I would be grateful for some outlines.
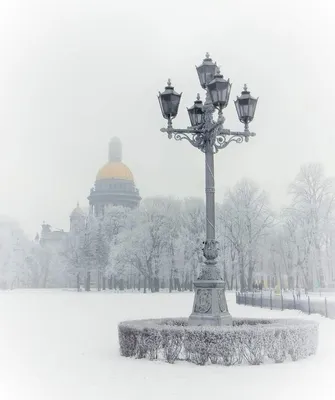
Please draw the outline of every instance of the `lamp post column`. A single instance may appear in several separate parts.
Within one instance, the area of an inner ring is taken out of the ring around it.
[[[205,155],[205,184],[206,206],[206,241],[215,241],[215,189],[214,166],[214,155],[208,144]]]
[[[204,263],[201,267],[201,271],[199,277],[194,283],[195,291],[195,295],[192,314],[189,319],[189,325],[228,325],[232,324],[232,318],[228,311],[225,295],[224,286],[224,282],[217,267],[218,247],[218,243],[215,237],[215,188],[214,165],[214,155],[215,131],[210,128],[213,126],[213,118],[214,108],[210,101],[208,95],[204,107],[205,131],[204,135],[205,139],[204,147],[205,159],[205,184],[206,206],[206,238],[203,249],[203,254],[205,259]]]

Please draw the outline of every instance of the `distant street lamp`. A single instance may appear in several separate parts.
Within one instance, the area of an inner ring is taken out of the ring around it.
[[[204,105],[200,99],[199,93],[193,106],[187,109],[192,127],[185,129],[173,129],[172,120],[177,116],[181,97],[173,88],[169,79],[164,92],[160,93],[158,97],[163,117],[167,120],[167,127],[160,130],[168,134],[169,140],[173,137],[177,140],[185,139],[193,146],[205,153],[205,181],[206,203],[206,239],[203,243],[203,254],[206,260],[197,279],[194,283],[195,289],[195,295],[192,314],[189,319],[189,325],[227,325],[232,324],[232,318],[228,311],[225,295],[224,282],[217,266],[218,248],[218,243],[215,238],[215,194],[214,171],[214,154],[226,147],[232,142],[242,143],[244,139],[247,143],[250,137],[256,134],[249,131],[249,123],[253,120],[258,99],[253,98],[245,85],[241,96],[236,98],[235,105],[239,120],[245,125],[244,132],[234,132],[222,127],[225,120],[221,111],[228,105],[231,88],[230,80],[225,80],[219,69],[207,53],[205,58],[200,66],[196,67],[202,88],[206,90],[206,100]],[[218,109],[218,115],[216,123],[213,116]]]

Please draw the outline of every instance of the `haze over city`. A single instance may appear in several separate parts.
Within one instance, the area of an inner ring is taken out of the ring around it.
[[[203,155],[186,144],[168,140],[160,130],[165,124],[159,109],[157,93],[170,77],[176,90],[183,93],[179,115],[174,124],[177,128],[189,124],[186,108],[192,105],[198,91],[204,99],[194,66],[200,64],[207,50],[220,66],[224,76],[233,82],[231,99],[239,95],[244,83],[248,83],[251,93],[260,98],[255,119],[251,127],[258,135],[247,144],[230,146],[215,157],[216,169],[217,200],[221,201],[227,188],[233,186],[241,177],[250,177],[270,193],[272,204],[277,208],[286,202],[287,185],[297,173],[301,164],[312,161],[323,162],[327,175],[335,175],[332,94],[334,90],[334,21],[335,7],[331,0],[318,1],[213,1],[204,10],[202,1],[134,1],[122,2],[61,0],[57,1],[5,0],[1,2],[0,25],[1,72],[0,123],[2,138],[0,161],[0,179],[2,183],[0,202],[1,213],[17,219],[28,235],[35,235],[44,219],[56,228],[68,229],[68,215],[78,201],[84,208],[98,169],[107,161],[108,140],[115,135],[123,141],[124,160],[133,172],[142,197],[155,195],[190,196],[204,196],[204,178]],[[241,129],[232,101],[225,111],[226,128]]]

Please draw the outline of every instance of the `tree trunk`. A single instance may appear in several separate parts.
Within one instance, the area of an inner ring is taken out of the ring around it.
[[[181,292],[181,288],[180,281],[178,277],[177,276],[174,280],[175,284],[175,288],[180,292]]]
[[[253,272],[254,274],[254,263],[253,259],[252,250],[250,250],[250,248],[252,245],[253,244],[249,243],[248,258],[249,265],[248,268],[248,291],[252,291],[253,287],[254,279]]]
[[[98,291],[101,291],[101,273],[99,268],[97,271],[97,287]]]
[[[91,283],[91,275],[90,271],[87,272],[86,283],[86,288],[85,288],[87,292],[90,291]]]
[[[247,289],[246,284],[245,276],[244,263],[243,255],[239,254],[239,259],[240,277],[240,287],[242,292],[243,292]]]
[[[156,276],[154,279],[154,281],[155,291],[158,292],[160,291],[160,282],[158,277]]]
[[[325,282],[324,269],[323,271],[322,262],[321,251],[319,246],[318,245],[316,250],[317,252],[317,269],[319,285],[320,288],[325,288],[326,285]]]
[[[150,290],[153,294],[155,292],[154,279],[155,278],[151,277],[149,279]]]
[[[226,289],[229,290],[231,289],[228,277],[228,275],[225,267],[223,272],[224,274],[224,281]]]
[[[173,290],[173,281],[172,276],[170,276],[169,281],[169,292],[170,294]]]
[[[80,289],[80,274],[78,271],[77,276],[77,290],[79,293]]]

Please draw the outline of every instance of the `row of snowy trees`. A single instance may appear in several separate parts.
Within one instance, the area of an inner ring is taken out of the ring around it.
[[[17,222],[7,217],[0,216],[0,289],[11,289],[19,287],[46,287],[48,280],[48,271],[52,258],[50,253],[44,249],[35,241],[31,241],[27,238]]]
[[[292,204],[275,213],[270,206],[268,195],[252,181],[245,179],[228,191],[223,202],[217,204],[217,237],[220,248],[218,264],[228,288],[252,289],[256,283],[269,286],[286,288],[303,287],[310,289],[335,283],[333,258],[335,247],[333,238],[335,225],[334,214],[334,191],[333,180],[325,177],[321,164],[310,164],[303,167],[289,188]],[[157,197],[144,200],[139,209],[131,211],[118,207],[111,208],[102,221],[89,220],[81,239],[68,237],[69,246],[66,257],[73,269],[83,277],[94,270],[98,288],[107,284],[99,282],[107,277],[121,288],[142,287],[156,291],[162,288],[183,290],[192,288],[192,281],[197,277],[203,258],[201,248],[205,233],[205,207],[202,199],[192,198],[180,200],[171,198]],[[72,241],[76,241],[77,245],[73,246]]]
[[[192,290],[192,282],[197,276],[203,260],[202,245],[205,235],[205,206],[202,199],[190,198],[179,200],[173,198],[157,197],[143,200],[139,208],[131,211],[121,207],[111,207],[101,221],[90,216],[80,230],[68,234],[60,250],[44,248],[27,240],[10,238],[1,247],[1,277],[6,277],[6,287],[14,286],[39,287],[58,286],[85,287],[87,291],[94,284],[98,289],[113,288],[134,288],[155,291],[165,288],[172,290]],[[334,180],[324,176],[322,165],[310,164],[302,167],[289,189],[291,204],[276,213],[270,206],[268,195],[252,181],[244,179],[227,192],[224,201],[216,205],[217,237],[220,250],[218,264],[228,288],[251,289],[256,285],[286,288],[302,287],[310,289],[334,284],[335,225]]]

